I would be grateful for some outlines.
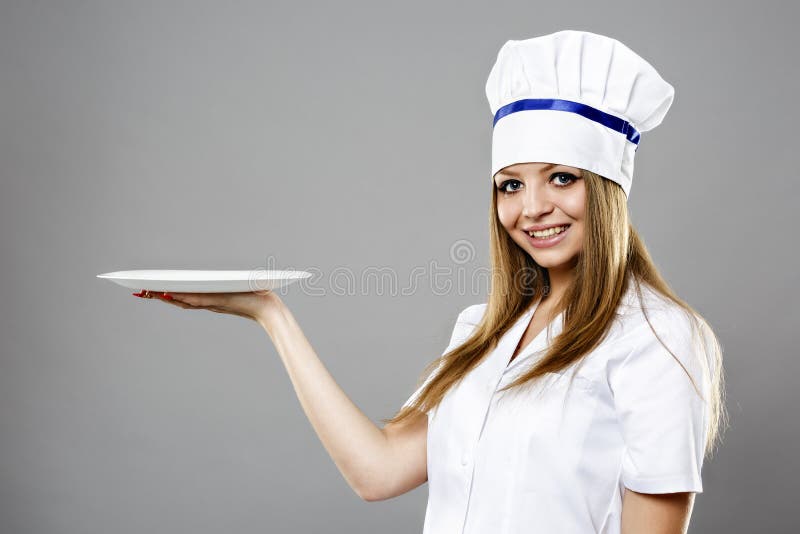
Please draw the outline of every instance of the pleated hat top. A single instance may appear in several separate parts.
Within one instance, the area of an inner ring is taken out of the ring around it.
[[[523,40],[508,40],[501,48],[486,82],[486,93],[493,119],[491,175],[512,164],[526,162],[543,162],[561,164],[589,170],[619,184],[629,198],[633,177],[634,157],[643,133],[656,127],[662,122],[674,99],[674,88],[662,78],[651,64],[618,40],[591,32],[571,30],[563,31]]]

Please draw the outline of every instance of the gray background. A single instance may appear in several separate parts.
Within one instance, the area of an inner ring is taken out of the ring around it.
[[[433,289],[428,275],[408,290],[413,269],[487,267],[491,117],[483,86],[502,43],[570,28],[612,35],[643,55],[676,89],[676,100],[662,125],[643,136],[630,201],[633,218],[668,281],[713,325],[724,345],[731,427],[718,454],[703,467],[704,491],[696,500],[691,532],[790,532],[796,528],[798,364],[795,336],[798,324],[797,179],[792,158],[797,156],[797,9],[789,3],[537,2],[429,2],[353,3],[4,1],[0,7],[0,270],[0,530],[3,534],[333,532],[421,532],[428,487],[424,486],[390,501],[364,503],[349,489],[306,419],[267,333],[246,319],[145,301],[94,275],[108,271],[150,268],[247,269],[265,266],[321,272],[315,295],[295,284],[283,296],[323,361],[349,396],[375,421],[390,416],[412,392],[421,369],[444,349],[458,311],[485,298],[485,290]],[[329,277],[339,269],[359,276],[371,267],[394,272],[406,294],[373,285],[335,292]],[[466,259],[451,250],[466,247]]]

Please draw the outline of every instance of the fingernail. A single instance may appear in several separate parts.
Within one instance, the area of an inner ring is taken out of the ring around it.
[[[164,298],[168,300],[174,300],[172,296],[171,295],[167,293],[163,293],[162,296]]]
[[[143,296],[142,294],[138,293],[132,293],[132,295],[138,297],[142,298]]]

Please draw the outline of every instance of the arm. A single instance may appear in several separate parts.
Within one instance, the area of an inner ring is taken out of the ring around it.
[[[352,402],[334,380],[315,352],[288,308],[281,302],[257,319],[272,340],[285,366],[303,410],[330,456],[352,489],[364,500],[371,501],[386,499],[409,491],[427,480],[426,448],[427,432],[427,418],[414,425],[388,425],[381,430]]]
[[[635,492],[627,488],[623,497],[621,525],[621,534],[686,534],[694,502],[695,493],[689,492],[658,494],[648,494]]]

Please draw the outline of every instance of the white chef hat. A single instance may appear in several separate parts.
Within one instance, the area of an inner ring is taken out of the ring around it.
[[[567,165],[589,170],[620,184],[628,198],[631,190],[635,154],[641,133],[653,129],[661,123],[673,101],[674,90],[648,62],[616,39],[585,31],[565,30],[524,40],[509,40],[502,46],[486,83],[486,93],[494,119],[492,139],[492,177],[504,167],[520,162],[546,162]]]

